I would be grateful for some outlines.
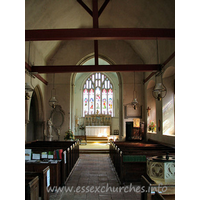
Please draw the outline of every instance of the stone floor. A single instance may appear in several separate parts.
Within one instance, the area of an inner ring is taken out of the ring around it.
[[[80,157],[75,167],[73,172],[67,182],[65,186],[60,188],[59,187],[60,191],[54,193],[50,193],[50,200],[70,200],[75,199],[79,200],[84,199],[93,200],[100,199],[98,200],[105,199],[110,199],[117,200],[121,199],[134,200],[140,200],[140,193],[133,191],[138,187],[131,185],[126,186],[126,189],[121,187],[120,186],[109,156],[109,154],[80,154]]]

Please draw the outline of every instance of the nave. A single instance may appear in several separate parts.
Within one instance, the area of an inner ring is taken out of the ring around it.
[[[57,200],[88,199],[96,200],[97,199],[114,199],[141,200],[141,194],[133,191],[130,192],[126,190],[124,191],[120,185],[114,168],[110,159],[109,154],[80,154],[79,160],[75,166],[73,171],[71,175],[67,181],[64,188],[62,192],[58,192],[50,193],[49,200]],[[73,187],[72,192],[66,192],[67,189]],[[132,185],[132,187],[138,187]],[[119,191],[121,187],[121,193]]]

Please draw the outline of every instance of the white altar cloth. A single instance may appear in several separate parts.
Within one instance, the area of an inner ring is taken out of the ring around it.
[[[105,137],[110,136],[110,126],[86,126],[86,136],[102,137]]]

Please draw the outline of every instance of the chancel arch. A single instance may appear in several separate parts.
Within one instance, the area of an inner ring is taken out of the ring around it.
[[[101,80],[104,79],[101,83],[100,91],[100,98],[101,102],[100,109],[98,114],[111,114],[112,118],[111,122],[112,126],[111,135],[114,130],[119,130],[119,134],[123,133],[123,128],[122,123],[123,125],[122,100],[122,81],[121,74],[116,72],[104,73],[76,73],[72,74],[71,79],[71,103],[70,101],[71,109],[70,117],[71,119],[71,127],[73,131],[74,129],[75,134],[80,134],[80,130],[77,129],[77,120],[80,125],[84,125],[85,120],[84,107],[84,87],[86,87],[86,83],[88,79],[93,78],[94,82],[94,90],[99,86],[95,84],[99,81],[96,81],[96,77],[101,77]],[[94,55],[90,55],[83,60],[79,64],[94,65]],[[115,64],[108,59],[104,57],[99,56],[99,65],[105,64],[103,65]],[[94,114],[96,114],[95,109],[97,105],[97,101],[95,99],[93,103],[94,109]],[[112,110],[109,106],[109,99],[112,96]],[[102,97],[106,97],[106,109],[102,109],[103,104],[105,107],[105,103]],[[111,92],[111,89],[113,94],[109,96],[108,92]],[[107,81],[105,86],[105,80]],[[106,95],[105,90],[102,89],[106,89]],[[86,105],[89,106],[89,104]]]

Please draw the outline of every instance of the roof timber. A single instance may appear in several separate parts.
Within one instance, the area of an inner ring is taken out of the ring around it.
[[[45,29],[29,30],[25,30],[25,41],[42,41],[63,40],[175,40],[175,29],[169,29],[147,28],[86,28],[84,29]]]
[[[160,70],[161,66],[162,65],[146,64],[130,64],[128,65],[80,65],[67,65],[49,66],[32,66],[32,72],[45,73],[64,73],[83,72],[102,72],[100,71],[109,72],[126,72],[137,71],[141,72],[148,71],[156,71]]]

